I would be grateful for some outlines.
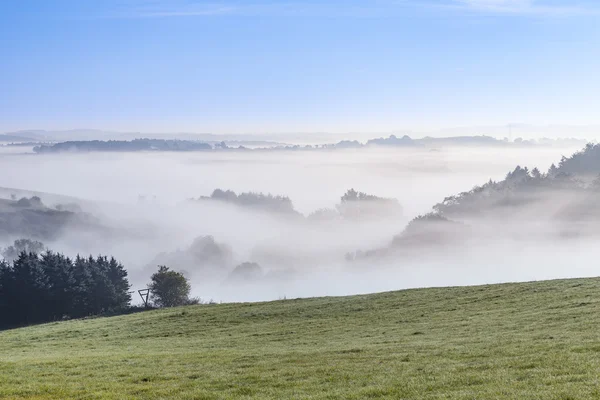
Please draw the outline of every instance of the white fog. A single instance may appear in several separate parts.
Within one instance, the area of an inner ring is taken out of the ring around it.
[[[47,206],[74,202],[96,219],[103,229],[69,228],[44,244],[69,256],[95,254],[113,255],[127,267],[134,290],[143,288],[159,262],[182,271],[191,279],[193,295],[205,301],[252,301],[315,296],[365,293],[414,287],[464,285],[575,276],[598,275],[594,264],[583,262],[599,255],[591,239],[539,240],[515,239],[515,235],[470,239],[469,246],[458,250],[423,248],[418,256],[374,258],[351,264],[344,258],[348,253],[384,248],[418,215],[430,212],[433,206],[446,198],[492,180],[500,181],[518,165],[545,171],[564,156],[569,156],[581,148],[529,147],[410,149],[361,148],[356,150],[280,151],[89,153],[32,154],[25,148],[0,148],[0,168],[11,173],[0,174],[1,197],[38,195]],[[308,221],[303,217],[287,217],[220,203],[186,200],[210,195],[217,188],[237,192],[259,192],[290,197],[296,211],[306,216],[317,209],[334,208],[348,189],[399,200],[403,215],[365,220]],[[201,262],[193,256],[192,244],[197,237],[213,236],[215,244],[229,250],[217,261]],[[242,281],[230,279],[231,271],[242,262],[257,262],[262,269],[261,276]],[[502,221],[494,221],[499,227],[487,226],[487,231],[506,231]],[[16,237],[7,237],[3,247]]]

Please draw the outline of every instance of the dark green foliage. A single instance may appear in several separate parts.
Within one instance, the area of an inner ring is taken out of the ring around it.
[[[2,260],[0,262],[0,316],[8,315],[11,305],[9,301],[10,297],[11,290],[13,289],[12,283],[13,277],[11,273],[11,269],[9,264],[6,261]]]
[[[70,315],[74,311],[72,307],[73,293],[73,289],[75,282],[73,271],[73,265],[70,259],[59,254],[48,251],[41,255],[41,264],[44,265],[44,272],[47,277],[48,291],[48,301],[53,307],[48,311],[51,315],[51,320],[60,319],[64,316]]]
[[[191,288],[190,284],[182,273],[171,270],[165,266],[159,266],[158,271],[151,276],[151,282],[148,286],[151,293],[151,300],[157,307],[171,307],[185,305],[190,303],[189,295]]]
[[[22,251],[12,263],[4,261],[0,262],[0,328],[24,325],[75,317],[80,317],[121,310],[127,307],[130,301],[129,285],[124,267],[115,260],[100,256],[96,258],[91,257],[85,259],[78,256],[74,261],[61,254],[47,251],[40,256],[36,253]]]
[[[12,271],[12,288],[11,292],[12,296],[10,303],[18,319],[19,323],[25,324],[38,322],[44,320],[45,308],[49,306],[49,297],[50,288],[47,276],[36,253],[23,253],[13,262]]]

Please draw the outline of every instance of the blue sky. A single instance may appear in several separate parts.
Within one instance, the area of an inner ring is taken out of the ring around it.
[[[91,128],[126,131],[243,133],[248,132],[383,132],[408,129],[425,130],[457,126],[504,125],[508,123],[590,125],[600,124],[600,1],[524,0],[334,0],[327,1],[217,0],[21,0],[0,2],[0,131],[27,129],[56,129]]]

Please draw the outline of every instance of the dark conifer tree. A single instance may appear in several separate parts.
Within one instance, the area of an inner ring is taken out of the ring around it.
[[[13,263],[13,283],[14,288],[11,306],[14,306],[18,312],[17,323],[22,324],[36,323],[45,320],[49,304],[49,289],[48,280],[37,253],[28,253],[22,252]]]
[[[127,307],[131,301],[131,296],[129,292],[130,286],[129,282],[127,279],[127,272],[122,264],[118,263],[112,256],[108,263],[108,277],[114,288],[113,304],[111,306],[112,310],[121,309]]]
[[[73,292],[72,315],[74,317],[83,317],[91,314],[91,298],[90,293],[92,286],[92,275],[87,260],[77,255],[77,256],[73,264],[73,273],[74,283]]]
[[[14,291],[14,284],[12,268],[6,261],[2,260],[0,263],[0,327],[9,326],[15,318],[14,307],[10,307],[13,301]]]
[[[41,262],[47,278],[49,294],[49,302],[53,309],[49,313],[52,319],[59,319],[72,314],[74,295],[75,281],[72,261],[68,258],[61,254],[47,251],[41,257]]]

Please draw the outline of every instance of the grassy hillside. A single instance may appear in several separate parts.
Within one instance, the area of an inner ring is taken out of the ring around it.
[[[411,290],[364,296],[279,301],[271,303],[198,306],[140,313],[133,315],[48,324],[0,333],[0,398],[138,398],[221,399],[226,398],[283,399],[476,399],[575,399],[600,398],[600,279],[571,280],[461,288]]]

